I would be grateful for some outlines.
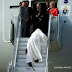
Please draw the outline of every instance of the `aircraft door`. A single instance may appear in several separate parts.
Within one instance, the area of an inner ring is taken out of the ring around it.
[[[18,8],[10,9],[10,6],[15,5],[20,5],[18,4],[22,1],[20,0],[17,1],[13,0],[4,0],[3,3],[3,38],[4,42],[10,42],[10,32],[11,20],[12,19],[14,18],[14,15],[18,15],[19,11],[19,9]]]

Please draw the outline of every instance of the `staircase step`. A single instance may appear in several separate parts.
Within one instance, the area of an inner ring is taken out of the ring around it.
[[[23,45],[27,46],[27,42],[19,42],[19,46]],[[15,45],[16,47],[16,44]]]
[[[26,63],[26,59],[17,59],[17,62],[20,63]],[[43,62],[40,63],[42,63],[46,61],[46,59],[43,59]]]
[[[18,51],[17,55],[22,55],[26,56],[26,55],[25,51]],[[14,56],[16,52],[17,51],[14,51]]]
[[[18,49],[18,55],[26,55],[25,51],[19,51]],[[43,51],[41,54],[44,55],[42,54],[46,54],[46,51]]]
[[[42,56],[44,60],[46,57],[46,55],[44,54]]]
[[[31,67],[16,67],[16,71],[21,71],[19,72],[24,71],[22,72],[26,71],[25,72],[29,71],[29,72],[33,70],[34,69]],[[46,67],[34,67],[34,68],[36,71],[37,72],[37,70],[44,72],[45,68]],[[33,71],[33,72],[34,72],[35,71]]]
[[[26,55],[25,51],[18,51],[18,55]]]
[[[27,43],[21,42],[23,43],[19,42],[19,46],[23,45],[22,46],[24,45],[27,46]]]
[[[21,51],[25,51],[27,47],[19,47],[18,50]]]
[[[17,54],[20,55],[24,55],[26,58],[26,53],[25,53],[21,51]],[[46,52],[44,55],[42,52],[41,56],[42,54],[42,57],[46,57]]]
[[[16,70],[18,71],[14,71],[17,72],[35,72],[32,70]],[[36,70],[36,72],[46,72],[43,70]]]
[[[17,61],[16,66],[17,67],[27,67],[28,65],[29,64],[23,63],[18,63]],[[40,62],[34,64],[36,65],[33,67],[45,67],[45,63],[38,63]]]
[[[20,59],[26,59],[26,55],[18,55],[17,58]]]
[[[26,59],[17,59],[17,62],[20,63],[26,63]]]
[[[25,59],[26,57],[26,55],[18,55],[17,58],[20,59]],[[46,55],[41,56],[43,57],[44,60],[46,57]]]
[[[19,49],[20,50],[26,50],[27,46],[28,45],[23,46],[24,45],[19,46],[18,50]],[[45,52],[47,49],[43,49],[45,50],[41,50]]]
[[[29,38],[20,38],[20,42],[27,42]]]
[[[27,45],[25,44],[21,44],[23,45],[19,44],[19,47],[27,47]]]
[[[48,52],[45,50],[40,53],[45,54]]]
[[[26,58],[26,54],[24,55],[18,55],[17,58],[21,59],[25,59]],[[42,55],[43,59],[47,58],[46,57],[46,55]]]
[[[17,59],[26,59],[26,54],[24,55],[17,55]],[[46,59],[46,55],[42,55],[42,58],[45,59]],[[13,56],[13,58],[14,58],[14,57]]]

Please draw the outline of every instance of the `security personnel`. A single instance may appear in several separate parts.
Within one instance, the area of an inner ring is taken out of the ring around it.
[[[45,32],[44,29],[44,25],[45,27],[44,23],[44,19],[45,15],[44,17],[44,12],[45,11],[41,10],[41,4],[39,3],[35,6],[38,8],[34,11],[33,18],[33,29],[34,31],[38,28],[42,30],[44,32]]]
[[[24,37],[26,36],[26,28],[28,20],[29,20],[28,9],[26,6],[26,1],[22,1],[20,8],[20,13],[19,13],[21,17],[21,36]]]
[[[29,19],[27,23],[26,35],[27,37],[31,36],[32,31],[31,27],[32,23],[32,12],[33,14],[32,10],[33,11],[31,7],[27,6],[29,5],[29,1],[26,1],[26,6],[28,10]]]
[[[46,35],[48,33],[48,29],[49,17],[49,11],[51,8],[49,6],[49,2],[46,2],[46,8],[45,19],[45,23],[46,29],[45,27],[46,31]]]

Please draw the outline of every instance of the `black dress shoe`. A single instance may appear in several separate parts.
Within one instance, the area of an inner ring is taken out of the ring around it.
[[[25,51],[26,55],[27,53],[27,48]]]
[[[37,62],[35,63],[39,62],[39,59],[33,61]]]
[[[31,62],[27,64],[30,65],[28,66],[32,67],[32,62]]]

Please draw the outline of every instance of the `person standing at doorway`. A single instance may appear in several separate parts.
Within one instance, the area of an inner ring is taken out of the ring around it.
[[[21,36],[24,37],[26,36],[26,28],[28,20],[29,20],[28,9],[26,6],[26,1],[22,1],[22,3],[20,7],[20,10],[19,14],[21,17]]]
[[[51,9],[49,5],[49,2],[46,2],[46,10],[47,12]]]
[[[49,5],[49,2],[46,2],[46,11],[48,19],[49,17],[49,10],[51,9]]]
[[[33,18],[33,29],[34,31],[38,28],[42,30],[44,34],[45,31],[44,30],[45,26],[44,28],[45,25],[44,24],[44,19],[45,17],[44,12],[45,11],[41,10],[41,4],[39,2],[37,5],[36,3],[36,8],[38,8],[34,11]]]
[[[58,16],[58,10],[59,9],[55,8],[55,3],[53,2],[50,3],[50,8],[52,9],[49,10],[49,14],[50,13],[52,17],[57,16]]]
[[[31,28],[32,22],[32,12],[33,14],[32,10],[33,11],[31,7],[27,6],[29,5],[29,1],[26,1],[26,6],[28,10],[29,19],[27,23],[26,32],[26,36],[29,37],[31,35],[32,31],[30,28]]]
[[[47,35],[48,31],[48,27],[49,17],[49,11],[51,8],[49,6],[49,2],[46,2],[46,9],[45,13],[46,11],[45,16],[45,25],[46,29],[45,27],[46,33]]]

